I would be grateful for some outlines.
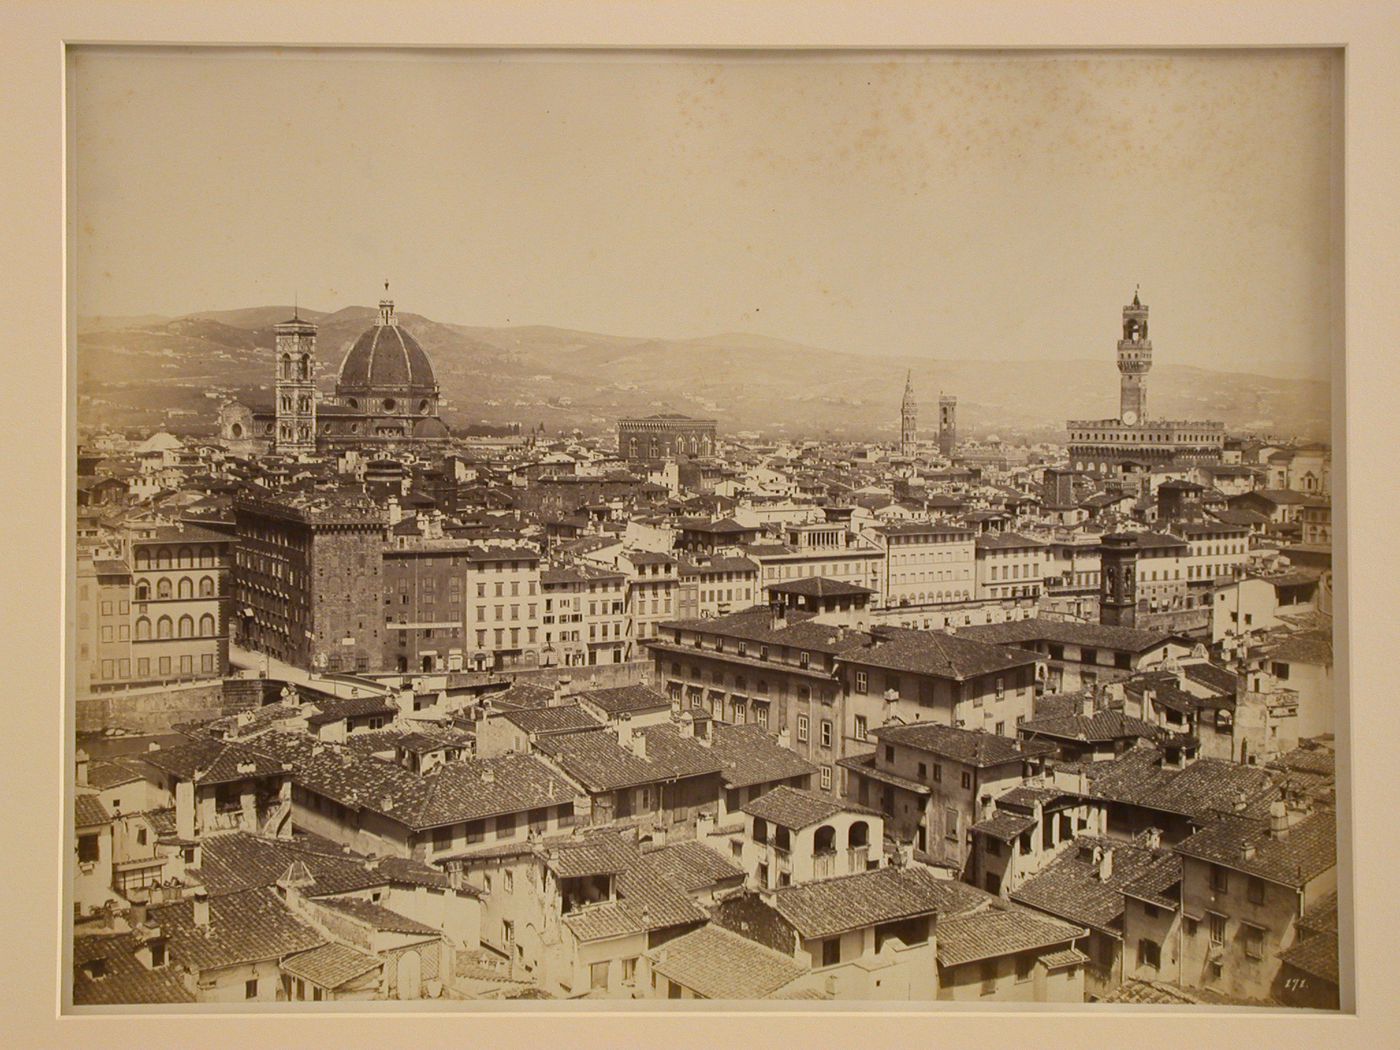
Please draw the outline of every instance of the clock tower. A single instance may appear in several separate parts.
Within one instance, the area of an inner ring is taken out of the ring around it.
[[[1123,308],[1123,336],[1117,343],[1117,364],[1121,375],[1120,404],[1120,421],[1131,426],[1145,421],[1147,412],[1145,377],[1151,366],[1152,345],[1148,335],[1148,308],[1141,304],[1136,288],[1132,303]]]

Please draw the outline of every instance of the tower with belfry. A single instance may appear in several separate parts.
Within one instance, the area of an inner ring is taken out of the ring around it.
[[[907,373],[906,384],[901,409],[901,425],[900,452],[905,455],[913,454],[917,445],[917,405],[912,386],[912,370]]]

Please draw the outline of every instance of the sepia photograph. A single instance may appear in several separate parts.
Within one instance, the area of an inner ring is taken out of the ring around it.
[[[876,1008],[1340,1012],[1349,1002],[1348,701],[1340,673],[1343,468],[1342,50],[640,50],[195,47],[73,44],[66,53],[70,351],[63,1011],[367,1010],[482,1010],[517,1001],[698,1010],[695,1000],[806,1010]]]

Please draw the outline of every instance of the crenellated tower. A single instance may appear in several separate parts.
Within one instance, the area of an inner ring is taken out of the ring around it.
[[[1152,345],[1148,335],[1148,308],[1141,304],[1136,288],[1132,303],[1123,308],[1123,336],[1117,344],[1117,362],[1120,373],[1120,420],[1127,425],[1135,425],[1147,419],[1146,373],[1151,369]]]

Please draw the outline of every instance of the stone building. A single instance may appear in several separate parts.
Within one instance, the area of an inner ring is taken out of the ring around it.
[[[716,451],[716,421],[712,419],[697,419],[674,413],[659,413],[647,417],[622,419],[618,421],[618,450],[621,457],[630,462],[654,462],[713,456]]]
[[[1120,373],[1120,412],[1117,418],[1090,420],[1070,420],[1067,424],[1070,463],[1074,470],[1107,474],[1124,461],[1152,463],[1180,460],[1210,463],[1221,461],[1225,437],[1223,424],[1217,421],[1188,421],[1152,419],[1148,416],[1146,377],[1152,365],[1152,345],[1148,335],[1148,310],[1135,291],[1133,302],[1123,308],[1123,336],[1117,344],[1117,362]]]

